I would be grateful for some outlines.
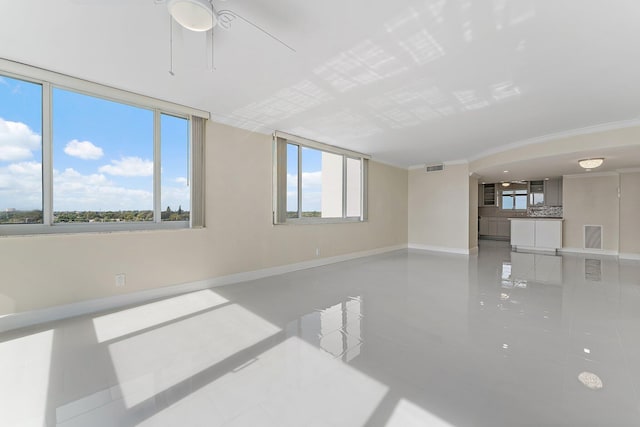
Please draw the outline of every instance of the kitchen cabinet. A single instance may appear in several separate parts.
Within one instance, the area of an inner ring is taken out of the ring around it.
[[[522,219],[518,218],[511,218],[511,245],[517,249],[534,250],[556,250],[562,248],[562,219],[540,218],[537,219],[531,218]]]
[[[496,196],[497,198],[496,185],[494,184],[481,184],[480,187],[479,202],[480,206],[496,206]]]
[[[556,179],[552,179],[545,181],[544,188],[544,206],[562,206],[562,178],[558,178]]]
[[[479,220],[479,235],[488,235],[489,233],[488,217],[481,217]]]
[[[479,235],[483,236],[496,237],[510,237],[510,224],[508,218],[496,217],[481,217],[479,220]]]

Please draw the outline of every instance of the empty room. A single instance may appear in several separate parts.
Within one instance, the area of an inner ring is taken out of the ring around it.
[[[302,2],[293,0],[0,0],[0,427],[200,426],[297,427],[640,426],[640,84],[640,3],[636,1],[432,0]]]

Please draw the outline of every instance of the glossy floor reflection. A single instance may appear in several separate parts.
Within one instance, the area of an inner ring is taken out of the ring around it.
[[[556,256],[512,253],[504,243],[482,242],[479,256],[470,258],[415,251],[402,251],[194,293],[108,313],[87,316],[0,335],[0,426],[403,426],[640,426],[640,263],[572,255]]]

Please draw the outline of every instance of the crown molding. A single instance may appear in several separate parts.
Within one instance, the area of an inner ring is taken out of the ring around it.
[[[636,173],[640,172],[640,167],[636,168],[625,168],[617,169],[616,172],[621,173]]]
[[[615,171],[610,171],[612,172],[586,172],[578,174],[573,174],[563,175],[563,178],[589,178],[593,177],[614,176],[619,176],[619,172]]]
[[[608,131],[616,130],[640,126],[640,118],[636,118],[621,121],[611,122],[565,131],[558,132],[524,140],[509,143],[492,149],[486,150],[476,155],[469,158],[469,161],[474,161],[496,154],[527,146],[555,140],[578,136],[586,135]]]

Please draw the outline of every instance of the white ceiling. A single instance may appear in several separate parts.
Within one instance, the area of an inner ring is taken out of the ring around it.
[[[293,53],[239,20],[232,23],[230,30],[217,28],[215,45],[216,71],[208,69],[206,36],[177,28],[174,33],[174,77],[169,74],[169,21],[166,6],[151,0],[6,0],[0,3],[0,57],[11,59],[210,111],[215,120],[266,133],[276,129],[371,154],[377,159],[402,166],[472,158],[506,144],[598,124],[638,119],[640,60],[638,53],[640,3],[636,0],[550,0],[472,0],[327,0],[320,2],[293,0],[218,0],[217,6],[237,11],[265,27],[297,50]]]

